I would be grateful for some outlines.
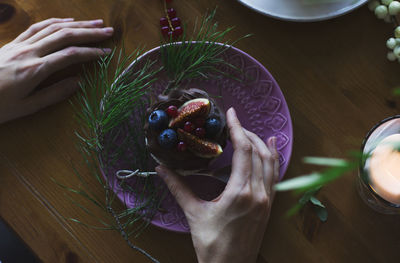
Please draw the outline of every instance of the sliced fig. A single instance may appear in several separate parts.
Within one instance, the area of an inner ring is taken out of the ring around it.
[[[204,158],[213,158],[218,156],[223,152],[222,147],[218,144],[207,140],[201,139],[191,134],[186,132],[182,129],[178,128],[178,135],[179,139],[183,141],[187,144],[187,148],[197,156]]]
[[[205,98],[198,98],[196,99],[190,100],[183,104],[178,110],[178,115],[170,121],[169,126],[171,128],[177,127],[181,127],[186,121],[200,117],[206,116],[209,114],[211,105],[209,100]]]

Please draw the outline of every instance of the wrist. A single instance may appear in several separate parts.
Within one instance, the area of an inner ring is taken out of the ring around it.
[[[247,246],[236,242],[222,242],[219,239],[218,242],[213,242],[206,244],[202,244],[199,246],[195,246],[197,257],[198,263],[207,263],[211,262],[216,263],[255,263],[258,255],[258,251],[254,251]]]

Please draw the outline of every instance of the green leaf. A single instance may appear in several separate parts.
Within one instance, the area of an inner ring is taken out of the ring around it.
[[[287,180],[281,182],[275,185],[275,190],[280,191],[295,190],[299,193],[309,190],[313,188],[325,185],[333,181],[342,176],[346,173],[355,169],[359,167],[358,166],[359,162],[347,162],[346,166],[334,166],[323,171],[319,173],[315,172],[309,175],[302,176]]]
[[[400,88],[396,88],[393,90],[393,94],[397,96],[400,95]]]
[[[281,182],[276,184],[274,187],[276,191],[284,191],[298,189],[306,187],[310,185],[312,185],[320,181],[322,176],[318,173],[314,173],[312,174],[298,177],[287,180]]]
[[[324,166],[338,166],[342,167],[347,165],[348,163],[347,161],[343,159],[333,158],[315,157],[305,157],[304,159],[303,157],[303,162],[309,164]]]
[[[309,200],[310,202],[316,206],[318,206],[324,208],[326,207],[316,198],[317,197],[311,196]]]
[[[319,218],[322,222],[326,222],[328,217],[328,213],[326,209],[327,208],[319,207],[321,206],[316,206],[315,205],[314,210]]]
[[[299,199],[299,203],[303,205],[305,205],[310,199],[314,195],[319,191],[321,187],[318,187],[311,189],[305,192],[301,198]]]

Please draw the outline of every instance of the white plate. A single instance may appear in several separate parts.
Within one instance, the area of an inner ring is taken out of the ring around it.
[[[260,13],[282,20],[305,22],[325,20],[339,16],[349,12],[368,2],[368,0],[238,0],[238,1]]]

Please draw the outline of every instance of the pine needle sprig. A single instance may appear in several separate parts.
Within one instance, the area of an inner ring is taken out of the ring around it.
[[[172,90],[179,87],[185,80],[193,80],[201,78],[206,79],[227,76],[226,72],[218,69],[223,66],[239,72],[237,68],[225,60],[222,56],[223,53],[238,41],[251,35],[246,35],[235,41],[224,41],[228,33],[232,31],[234,27],[229,27],[222,31],[218,31],[218,22],[213,22],[216,12],[215,8],[211,13],[203,17],[198,28],[196,21],[192,37],[187,38],[186,32],[179,43],[164,42],[161,46],[160,50],[162,63],[170,81],[163,94],[167,94]]]
[[[141,219],[148,223],[160,203],[158,191],[150,178],[138,178],[136,183],[139,187],[130,187],[130,191],[136,194],[139,205],[133,209],[128,209],[125,202],[123,210],[114,208],[114,202],[116,195],[114,178],[102,175],[102,171],[106,172],[111,167],[121,160],[125,163],[133,163],[133,167],[139,167],[146,171],[148,163],[148,153],[143,141],[144,137],[143,130],[144,118],[136,119],[134,124],[130,118],[133,112],[143,112],[148,105],[147,94],[153,82],[157,80],[156,76],[162,67],[154,67],[155,62],[149,60],[141,61],[140,67],[133,64],[129,71],[125,71],[129,63],[138,61],[143,51],[138,49],[130,55],[126,56],[121,49],[117,57],[117,65],[114,74],[110,76],[109,72],[112,60],[116,54],[115,50],[109,55],[99,60],[91,75],[85,70],[81,84],[81,93],[73,104],[81,129],[76,132],[80,142],[78,147],[90,171],[105,191],[105,200],[104,205],[93,195],[87,183],[75,169],[75,173],[81,182],[82,189],[74,189],[58,184],[63,188],[88,200],[101,209],[110,212],[111,210],[120,224],[112,223],[106,226],[104,220],[98,219],[102,227],[111,228],[124,231],[128,236],[137,233],[142,227],[144,223],[140,222],[138,227],[133,225]],[[93,214],[77,202],[72,202],[88,214]],[[137,154],[133,159],[127,155],[133,148]],[[123,181],[116,183],[122,188],[126,188],[128,184]],[[126,136],[126,134],[134,134],[137,136]],[[79,223],[79,220],[72,220]]]

